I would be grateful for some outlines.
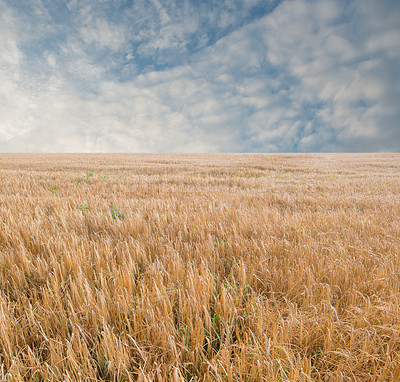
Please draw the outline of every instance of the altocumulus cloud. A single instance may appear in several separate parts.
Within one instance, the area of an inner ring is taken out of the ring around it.
[[[112,0],[63,1],[38,0],[27,2],[0,0],[0,152],[285,152],[400,151],[400,2],[396,0],[309,0],[232,0],[210,1],[178,0]]]

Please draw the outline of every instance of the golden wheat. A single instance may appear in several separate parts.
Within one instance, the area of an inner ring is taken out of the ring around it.
[[[385,381],[400,381],[400,156],[396,154],[253,155],[247,154],[205,155],[88,155],[33,155],[1,154],[0,164],[0,379],[7,381]]]

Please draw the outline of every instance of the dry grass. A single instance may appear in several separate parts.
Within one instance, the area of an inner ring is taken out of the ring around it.
[[[0,379],[13,381],[400,381],[400,155],[388,155],[6,155],[0,157]],[[87,168],[94,169],[93,176],[83,177]],[[119,210],[112,216],[113,205]]]

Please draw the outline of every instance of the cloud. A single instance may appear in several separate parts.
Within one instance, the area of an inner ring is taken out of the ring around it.
[[[302,151],[332,150],[341,151],[375,150],[379,147],[384,150],[399,150],[393,140],[386,139],[398,137],[398,129],[393,129],[393,124],[399,120],[400,114],[390,107],[391,100],[385,96],[392,93],[391,99],[399,99],[399,93],[393,94],[393,80],[398,81],[398,74],[392,65],[393,50],[396,44],[398,52],[400,38],[387,38],[387,44],[378,44],[373,41],[388,35],[397,37],[400,31],[399,25],[392,21],[389,25],[381,21],[376,23],[376,7],[371,2],[356,2],[353,6],[338,2],[328,1],[319,2],[316,8],[312,2],[304,1],[286,1],[279,6],[274,13],[265,19],[265,40],[268,51],[267,58],[270,62],[286,71],[293,79],[289,93],[292,105],[298,104],[300,108],[298,120],[305,116],[306,122],[315,124],[315,128],[302,130],[304,135],[297,143],[296,149]],[[347,22],[343,19],[347,11],[352,16]],[[306,111],[313,108],[311,116]],[[381,141],[380,146],[376,145],[377,139]],[[385,10],[390,13],[390,6]]]
[[[279,3],[254,0],[213,2],[136,1],[130,5],[127,1],[80,2],[72,0],[65,5],[37,1],[29,8],[17,7],[10,2],[1,4],[0,45],[0,151],[61,152],[206,152],[365,151],[399,151],[400,49],[399,7],[396,2],[325,0],[318,1],[286,0]]]
[[[0,88],[0,141],[6,142],[14,137],[25,133],[29,127],[29,112],[32,108],[32,101],[30,95],[25,93],[21,86],[23,83],[23,77],[20,68],[24,55],[18,47],[16,36],[17,32],[15,25],[16,19],[12,11],[0,3],[0,81],[2,85]]]
[[[97,20],[81,28],[80,33],[82,40],[87,44],[95,44],[101,48],[106,48],[112,51],[118,52],[123,46],[126,42],[124,34],[124,29],[120,26],[110,23],[104,19],[97,19]]]

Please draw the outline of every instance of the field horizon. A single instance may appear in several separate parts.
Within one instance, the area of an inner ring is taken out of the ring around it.
[[[400,154],[72,154],[0,154],[0,379],[6,381],[342,381],[400,381]]]

